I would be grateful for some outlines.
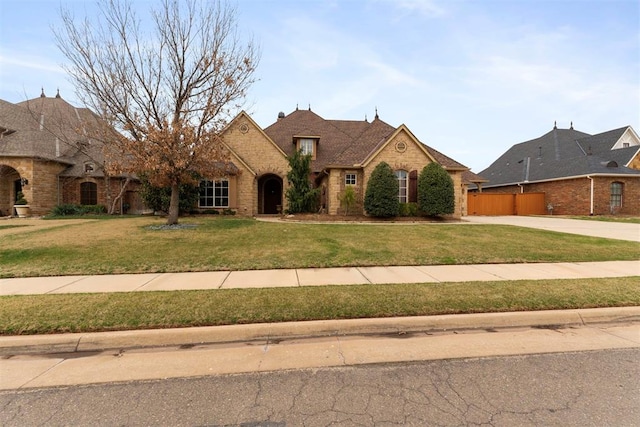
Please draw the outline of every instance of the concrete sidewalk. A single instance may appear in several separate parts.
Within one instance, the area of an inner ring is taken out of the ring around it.
[[[507,225],[545,230],[550,231],[588,236],[631,241],[640,242],[640,224],[609,221],[587,220],[583,220],[552,216],[468,216],[463,219],[471,223]]]
[[[85,276],[66,276],[0,279],[0,295],[125,292],[245,288],[317,286],[330,285],[354,285],[404,283],[439,283],[448,282],[557,279],[577,279],[636,276],[640,275],[640,261],[609,261],[603,262],[550,263],[413,266],[322,268],[269,270],[132,274]]]

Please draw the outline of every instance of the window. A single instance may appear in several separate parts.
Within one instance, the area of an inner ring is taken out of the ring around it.
[[[611,188],[610,205],[612,208],[615,207],[621,207],[622,205],[622,190],[623,184],[620,182],[614,182],[612,183],[611,184]]]
[[[200,187],[199,207],[209,208],[220,207],[229,207],[229,182],[225,179],[217,180],[212,181],[206,180],[201,181]]]
[[[313,139],[303,138],[302,137],[299,141],[299,148],[302,152],[303,155],[313,155],[314,141]]]
[[[80,184],[80,201],[81,205],[97,205],[97,184],[90,182],[84,182]]]
[[[357,177],[355,173],[346,173],[345,178],[345,185],[356,185],[357,181]]]
[[[402,170],[395,171],[396,179],[398,179],[399,191],[398,198],[400,203],[407,203],[408,187],[408,175],[406,171]]]
[[[85,163],[84,166],[84,172],[87,173],[93,173],[95,168],[94,164],[92,163]]]

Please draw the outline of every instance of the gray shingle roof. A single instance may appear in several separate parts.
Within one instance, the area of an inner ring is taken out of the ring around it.
[[[44,96],[14,104],[0,99],[0,130],[5,129],[4,133],[0,140],[0,156],[15,157],[27,157],[58,162],[70,166],[62,175],[79,176],[84,174],[84,163],[91,162],[95,165],[95,175],[101,175],[101,167],[104,160],[102,149],[104,136],[113,131],[92,112],[85,108],[76,108],[58,96],[52,98]]]
[[[541,137],[514,145],[479,174],[489,181],[484,187],[491,187],[526,182],[544,181],[566,177],[581,176],[592,174],[603,174],[640,175],[640,171],[624,167],[638,151],[638,146],[613,150],[611,149],[629,127],[624,127],[595,135],[591,135],[572,129],[554,129]]]

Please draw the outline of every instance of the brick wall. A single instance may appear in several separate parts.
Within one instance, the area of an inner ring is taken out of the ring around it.
[[[60,194],[60,198],[50,209],[57,204],[81,204],[81,184],[87,182],[91,182],[96,184],[97,192],[97,205],[103,205],[108,210],[111,205],[120,192],[125,180],[120,178],[111,178],[108,187],[106,181],[103,177],[98,177],[87,176],[83,177],[60,177],[58,183]],[[128,203],[133,210],[132,212],[138,212],[142,211],[141,200],[136,194],[138,190],[139,184],[135,182],[130,182],[127,187],[123,196],[122,203]],[[120,213],[121,207],[121,203],[116,204],[115,213]],[[130,200],[128,201],[123,197],[128,191]]]
[[[579,178],[538,183],[523,184],[524,192],[544,192],[546,196],[546,203],[553,205],[553,215],[589,215],[591,211],[591,180],[584,177]],[[612,213],[610,205],[611,183],[620,181],[623,185],[623,195],[622,208],[615,208],[614,214],[627,215],[640,215],[640,178],[626,178],[598,176],[593,178],[594,192],[593,203],[593,215],[608,215]],[[520,192],[520,187],[514,185],[496,188],[484,188],[482,192],[491,193],[504,193],[511,194]]]

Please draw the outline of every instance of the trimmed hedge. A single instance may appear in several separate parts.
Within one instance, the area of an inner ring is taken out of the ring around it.
[[[385,162],[380,162],[373,171],[368,183],[365,195],[364,206],[366,213],[374,217],[388,218],[398,216],[399,212],[399,201],[398,196],[399,190],[398,181],[392,168]]]
[[[445,169],[440,165],[434,162],[424,167],[419,176],[418,181],[418,207],[423,214],[429,216],[438,216],[455,213],[455,197],[453,180]]]

